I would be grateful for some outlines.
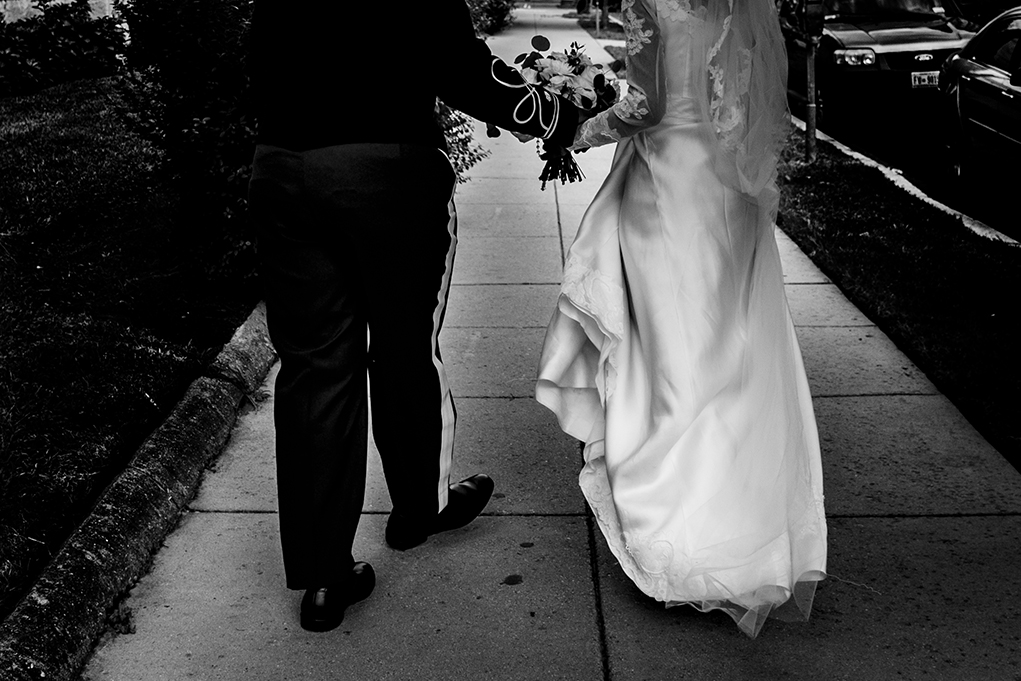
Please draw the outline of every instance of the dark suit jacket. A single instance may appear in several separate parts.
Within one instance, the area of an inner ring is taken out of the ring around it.
[[[558,142],[564,147],[571,145],[578,120],[576,108],[565,100],[526,85],[515,70],[493,55],[484,41],[477,38],[464,0],[373,0],[358,2],[339,0],[255,0],[249,70],[253,80],[258,122],[258,142],[298,151],[357,142],[426,144],[444,148],[445,144],[434,115],[435,98],[478,119],[509,129]]]

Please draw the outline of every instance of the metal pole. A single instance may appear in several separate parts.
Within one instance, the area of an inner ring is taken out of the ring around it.
[[[817,154],[816,145],[817,100],[816,73],[815,69],[817,48],[820,39],[815,36],[809,36],[806,41],[807,45],[807,61],[806,65],[807,81],[807,99],[805,153],[806,161],[810,163],[814,162]]]

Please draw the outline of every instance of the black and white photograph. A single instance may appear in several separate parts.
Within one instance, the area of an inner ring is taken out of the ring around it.
[[[303,679],[547,681],[1021,681],[1021,303],[1021,0],[34,0],[0,0],[0,681],[297,681]]]

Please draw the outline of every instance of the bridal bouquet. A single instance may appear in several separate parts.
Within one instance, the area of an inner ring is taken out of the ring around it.
[[[618,83],[607,79],[604,65],[594,63],[583,51],[584,47],[574,42],[566,52],[548,52],[551,46],[549,40],[543,36],[535,35],[531,41],[533,52],[519,55],[515,60],[525,81],[566,99],[591,116],[609,108],[617,101],[619,94]],[[539,178],[544,191],[547,182],[556,178],[565,183],[582,180],[584,176],[569,150],[544,140],[539,155],[546,163]]]

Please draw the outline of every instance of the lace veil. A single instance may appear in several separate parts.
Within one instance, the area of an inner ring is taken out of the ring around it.
[[[756,198],[774,219],[778,196],[775,183],[776,162],[790,123],[787,105],[787,58],[774,0],[622,0],[628,56],[628,95],[614,107],[582,125],[574,148],[600,145],[627,137],[659,123],[668,105],[662,37],[670,32],[666,24],[679,21],[692,37],[688,67],[692,94],[699,102],[702,120],[712,127],[716,142],[715,168],[721,180],[734,190]]]
[[[711,122],[718,142],[716,165],[721,179],[734,189],[758,198],[770,208],[770,216],[774,218],[778,195],[775,183],[777,161],[789,127],[789,114],[787,102],[787,57],[774,0],[690,0],[691,12],[702,20],[692,25],[694,93],[698,93],[704,120]]]

